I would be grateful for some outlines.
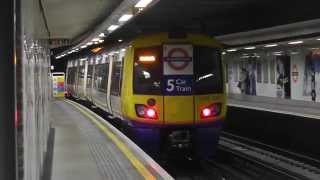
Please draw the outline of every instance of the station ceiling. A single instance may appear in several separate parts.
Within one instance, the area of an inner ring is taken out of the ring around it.
[[[51,39],[73,39],[83,35],[94,27],[101,23],[105,18],[109,16],[116,7],[120,4],[122,0],[41,0],[43,7],[49,30],[51,35]]]
[[[272,0],[160,0],[156,5],[114,33],[109,38],[111,39],[124,38],[136,35],[142,33],[165,31],[176,31],[182,30],[194,32],[203,32],[213,36],[221,35],[258,29],[314,19],[320,18],[320,12],[318,9],[320,1],[316,0],[295,1],[289,0],[282,0],[278,1]]]
[[[295,1],[289,0],[193,0],[159,0],[159,2],[136,17],[128,23],[112,33],[107,39],[112,40],[129,38],[138,34],[163,31],[184,31],[203,32],[214,36],[246,31],[303,21],[320,18],[320,11],[318,10],[320,6],[320,0],[314,0]],[[52,39],[61,38],[74,40],[84,36],[110,15],[113,11],[123,0],[41,0],[43,5],[47,22]]]

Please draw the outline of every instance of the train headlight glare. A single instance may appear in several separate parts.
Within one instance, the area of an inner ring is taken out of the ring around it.
[[[150,118],[155,118],[156,114],[155,110],[150,108],[151,109],[147,109],[147,111],[146,115]]]
[[[200,115],[202,119],[212,118],[219,115],[221,111],[221,103],[215,103],[213,104],[212,104],[208,106],[204,107],[200,109]]]
[[[154,107],[149,107],[143,104],[136,104],[135,107],[136,111],[136,115],[141,118],[152,119],[157,119],[157,113],[156,109],[152,108]]]

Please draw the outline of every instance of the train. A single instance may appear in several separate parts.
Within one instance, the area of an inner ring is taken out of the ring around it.
[[[138,36],[126,42],[116,43],[111,46],[101,46],[93,48],[90,53],[68,60],[66,74],[66,96],[77,98],[92,103],[120,121],[123,128],[133,138],[135,142],[148,152],[161,152],[170,149],[190,149],[190,153],[197,158],[208,158],[215,155],[220,133],[223,126],[226,113],[226,98],[225,75],[221,55],[223,46],[213,38],[205,34],[191,33],[178,34],[166,32]]]

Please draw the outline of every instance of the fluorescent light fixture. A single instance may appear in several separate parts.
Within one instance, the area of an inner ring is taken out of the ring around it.
[[[100,33],[99,36],[100,37],[105,37],[105,34],[104,33]]]
[[[275,47],[279,45],[277,44],[269,44],[267,45],[263,46],[265,47]]]
[[[97,42],[101,43],[105,41],[104,40],[101,39]]]
[[[82,48],[82,49],[87,47],[87,45],[84,45],[80,47]]]
[[[94,44],[99,44],[99,42],[94,42]]]
[[[316,39],[316,40],[320,41],[320,38]]]
[[[227,52],[233,52],[237,51],[237,49],[228,49]]]
[[[99,38],[93,38],[92,40],[93,42],[97,42],[101,39]]]
[[[251,47],[247,47],[243,49],[249,50],[256,49],[256,47],[252,46]]]
[[[140,56],[139,59],[140,62],[154,62],[156,60],[155,56]]]
[[[131,14],[125,14],[121,16],[118,21],[121,22],[125,22],[132,18],[134,16]]]
[[[118,42],[122,42],[123,40],[122,39],[118,39]]]
[[[141,0],[134,6],[137,8],[144,8],[153,1],[151,0]]]
[[[299,44],[303,43],[303,41],[294,41],[287,43],[290,45]]]
[[[93,44],[93,42],[88,42],[89,43],[85,44],[89,46]]]
[[[108,31],[113,31],[115,30],[120,26],[116,25],[111,25],[110,27],[109,25]]]

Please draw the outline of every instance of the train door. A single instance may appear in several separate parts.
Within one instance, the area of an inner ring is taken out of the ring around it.
[[[110,93],[110,98],[109,96],[110,101],[110,105],[112,110],[112,114],[117,117],[120,118],[122,118],[121,111],[121,101],[120,97],[121,91],[122,73],[122,64],[123,60],[124,52],[120,52],[119,54],[115,54],[113,59],[112,68],[111,84]]]
[[[190,44],[164,44],[163,47],[163,77],[164,85],[163,89],[164,101],[164,124],[194,124],[194,100],[192,88],[193,82],[193,76],[194,72],[193,67],[193,46]]]

